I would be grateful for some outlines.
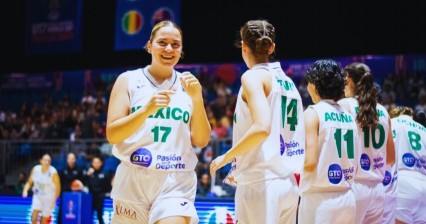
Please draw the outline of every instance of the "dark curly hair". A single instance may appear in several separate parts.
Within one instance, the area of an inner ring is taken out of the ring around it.
[[[275,27],[266,20],[250,20],[243,25],[240,29],[240,33],[239,38],[235,43],[235,47],[241,48],[241,41],[244,41],[250,49],[253,54],[258,62],[262,63],[263,62],[267,62],[273,59],[273,54],[269,54],[269,50],[273,45],[275,41]]]
[[[319,96],[323,99],[332,99],[335,101],[337,101],[343,97],[344,93],[345,82],[344,77],[343,71],[336,61],[328,59],[320,60],[313,63],[313,64],[307,71],[305,77],[309,83],[314,85]]]
[[[374,80],[369,67],[362,63],[355,62],[345,67],[344,71],[347,76],[352,79],[355,85],[355,97],[356,95],[359,107],[359,111],[356,118],[357,122],[363,127],[377,127],[379,120],[378,115],[376,109],[379,97],[378,90],[374,84]]]

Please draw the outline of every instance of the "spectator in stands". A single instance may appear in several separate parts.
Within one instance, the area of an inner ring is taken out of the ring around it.
[[[211,177],[208,172],[203,172],[200,176],[197,185],[197,191],[196,196],[199,197],[210,197],[215,196],[211,194]]]
[[[92,141],[89,146],[84,152],[84,157],[87,161],[91,162],[92,161],[94,157],[99,157],[101,156],[101,152],[97,143],[93,142]]]
[[[95,99],[90,93],[90,91],[86,90],[85,89],[84,94],[81,100],[81,104],[83,104],[90,105],[95,103]]]
[[[420,111],[426,112],[426,94],[424,95],[419,95],[419,100],[417,104],[416,104],[414,109],[415,113],[419,112]]]
[[[39,212],[42,216],[41,219],[40,224],[47,224],[51,217],[56,205],[56,199],[60,196],[61,188],[59,176],[55,168],[51,164],[51,158],[49,154],[44,154],[40,160],[40,165],[34,166],[29,177],[27,182],[24,187],[22,195],[25,199],[28,195],[28,192],[31,186],[34,185],[32,189],[33,194],[32,201],[32,224],[38,223]]]
[[[18,179],[16,184],[15,187],[15,191],[17,195],[22,195],[22,193],[26,183],[27,177],[26,173],[24,171],[20,171],[18,175]]]
[[[5,175],[1,174],[0,175],[0,195],[2,195],[6,194],[7,189],[5,188],[7,188],[5,184],[6,179]]]
[[[89,191],[92,195],[92,210],[97,212],[97,217],[100,224],[104,224],[103,216],[104,206],[103,208],[104,202],[105,194],[111,191],[112,181],[113,177],[111,173],[103,171],[103,161],[101,157],[95,156],[92,160],[91,167],[87,171],[86,176],[87,174],[87,180],[86,184],[89,189]]]

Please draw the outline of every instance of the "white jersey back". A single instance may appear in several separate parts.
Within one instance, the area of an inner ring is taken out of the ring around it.
[[[302,172],[301,176],[300,185],[302,192],[318,192],[345,191],[351,188],[357,166],[354,160],[357,154],[357,142],[358,140],[356,124],[354,118],[336,103],[332,103],[326,100],[323,100],[318,103],[310,107],[316,111],[319,121],[318,151],[319,157],[317,167],[313,172],[309,173]]]
[[[292,172],[299,173],[302,171],[305,157],[305,133],[304,116],[303,114],[304,110],[301,96],[296,86],[290,77],[285,74],[281,67],[280,62],[269,63],[271,70],[274,74],[281,88],[281,104],[280,131],[281,153],[285,168],[291,170]]]
[[[190,123],[192,111],[192,102],[190,98],[184,91],[179,80],[181,73],[174,71],[172,77],[160,86],[149,73],[147,67],[140,69],[125,72],[121,74],[127,78],[131,109],[132,113],[136,111],[147,104],[153,94],[162,89],[175,89],[176,93],[171,96],[171,100],[168,107],[159,109],[156,113],[149,116],[138,130],[128,138],[113,147],[113,155],[125,163],[138,167],[171,171],[183,171],[194,170],[197,163],[198,159],[193,151],[190,134]]]
[[[57,170],[52,166],[51,165],[47,171],[43,173],[42,170],[42,166],[40,165],[36,165],[33,170],[32,177],[33,182],[34,184],[32,190],[33,190],[33,194],[37,196],[50,197],[54,197],[56,193],[56,186],[55,186],[52,178],[55,173],[57,173]]]
[[[361,152],[360,156],[357,160],[359,164],[359,168],[355,177],[355,180],[365,180],[378,182],[382,182],[385,177],[386,147],[389,134],[389,115],[386,109],[381,104],[377,104],[376,108],[379,119],[379,123],[377,128],[361,128],[358,122],[358,133],[360,137],[360,142]],[[358,102],[355,98],[345,98],[339,101],[341,103],[348,103],[350,106],[350,112],[355,119],[359,109]]]
[[[426,128],[422,125],[414,120],[409,116],[405,115],[401,115],[391,120],[392,124],[393,134],[395,142],[395,146],[398,152],[397,156],[398,164],[398,170],[406,170],[415,171],[420,173],[426,176]]]
[[[267,98],[267,99],[271,114],[265,114],[264,116],[271,116],[271,127],[270,134],[264,142],[242,155],[234,159],[231,170],[227,178],[225,178],[225,182],[230,183],[247,184],[265,180],[288,176],[291,172],[283,168],[283,162],[280,155],[280,136],[281,94],[280,87],[273,74],[271,72],[272,88]],[[253,125],[248,105],[242,98],[242,87],[241,87],[238,94],[234,117],[233,134],[233,144],[237,143],[246,133],[249,128]],[[250,70],[264,69],[269,71],[268,64],[258,64]]]

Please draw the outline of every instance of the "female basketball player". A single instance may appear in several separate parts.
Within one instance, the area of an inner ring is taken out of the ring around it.
[[[399,115],[391,120],[392,122],[393,133],[396,147],[398,152],[397,167],[398,172],[397,189],[396,210],[395,215],[397,224],[404,223],[424,223],[426,219],[426,139],[426,128],[419,123],[413,120],[413,109],[406,107],[398,107],[395,109],[399,111]]]
[[[56,205],[56,199],[60,196],[61,188],[59,176],[56,169],[51,165],[51,158],[49,154],[44,154],[40,160],[40,165],[36,165],[32,170],[27,182],[24,187],[22,195],[24,197],[28,197],[28,191],[32,185],[33,186],[32,191],[33,191],[32,204],[32,215],[31,219],[33,224],[38,223],[38,217],[41,212],[41,224],[46,224],[50,221],[51,217]]]
[[[188,72],[181,73],[176,71],[174,67],[182,56],[182,31],[176,24],[170,21],[164,21],[158,23],[154,26],[149,40],[146,44],[146,51],[153,56],[151,64],[143,68],[124,72],[117,79],[112,90],[109,105],[107,123],[107,137],[109,142],[114,144],[113,154],[122,161],[117,169],[111,194],[113,199],[114,213],[111,223],[155,223],[159,224],[178,223],[198,223],[198,218],[194,205],[197,183],[197,179],[194,169],[198,161],[192,145],[203,147],[208,144],[210,137],[210,129],[203,103],[202,88],[198,80]]]
[[[306,151],[304,169],[301,175],[300,186],[302,192],[297,223],[303,224],[322,223],[334,223],[338,224],[354,222],[355,200],[351,187],[357,166],[354,159],[357,154],[357,142],[358,136],[354,118],[336,102],[342,97],[344,88],[344,80],[343,71],[334,60],[318,60],[307,71],[306,77],[308,81],[308,91],[315,104],[307,108],[304,113],[306,138]]]
[[[264,20],[252,20],[245,23],[240,30],[240,40],[236,43],[241,47],[243,59],[249,69],[242,75],[241,80],[242,85],[238,94],[234,117],[233,134],[233,146],[228,152],[212,161],[210,169],[212,176],[219,169],[232,161],[232,168],[227,181],[237,184],[235,200],[236,219],[238,223],[252,224],[267,223],[295,223],[298,197],[298,187],[291,170],[285,168],[280,155],[281,97],[280,85],[268,65],[269,59],[275,48],[275,29],[270,23]]]
[[[395,149],[392,136],[390,118],[387,111],[382,105],[377,102],[378,98],[377,90],[374,86],[374,81],[370,71],[367,65],[360,63],[354,63],[345,67],[344,71],[346,76],[345,98],[338,102],[356,118],[358,129],[358,134],[361,140],[360,146],[361,152],[360,156],[356,158],[359,168],[355,176],[355,183],[353,188],[356,200],[356,224],[365,223],[379,223],[382,221],[384,200],[383,181],[385,177],[386,167],[391,167],[395,162]]]

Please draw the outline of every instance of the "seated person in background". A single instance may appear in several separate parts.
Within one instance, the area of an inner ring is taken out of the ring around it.
[[[92,195],[92,209],[97,212],[97,216],[100,224],[104,224],[103,217],[102,218],[104,209],[103,207],[105,194],[111,191],[113,176],[110,172],[103,171],[103,161],[101,157],[95,156],[92,160],[92,166],[88,170],[86,174],[87,176],[87,184],[89,191]]]
[[[26,183],[27,177],[26,173],[24,171],[20,171],[18,175],[18,181],[16,185],[15,186],[15,191],[17,194],[18,195],[22,195],[23,190]]]
[[[81,168],[77,167],[76,162],[77,157],[75,153],[70,151],[67,155],[67,166],[62,170],[61,170],[59,174],[62,188],[62,192],[67,192],[71,191],[71,184],[74,180],[78,179],[84,183],[84,172]]]
[[[210,175],[206,172],[203,172],[200,176],[197,185],[196,197],[214,197],[216,196],[212,194],[211,189],[211,179]]]
[[[61,196],[63,192],[72,192],[71,185],[74,180],[79,180],[84,183],[85,173],[81,168],[77,167],[76,163],[77,157],[75,153],[70,151],[67,155],[67,166],[62,170],[59,173],[60,180],[62,188],[61,194]],[[62,206],[60,206],[59,209],[58,216],[57,221],[58,219],[58,223],[61,223]],[[64,203],[63,201],[60,203]]]

